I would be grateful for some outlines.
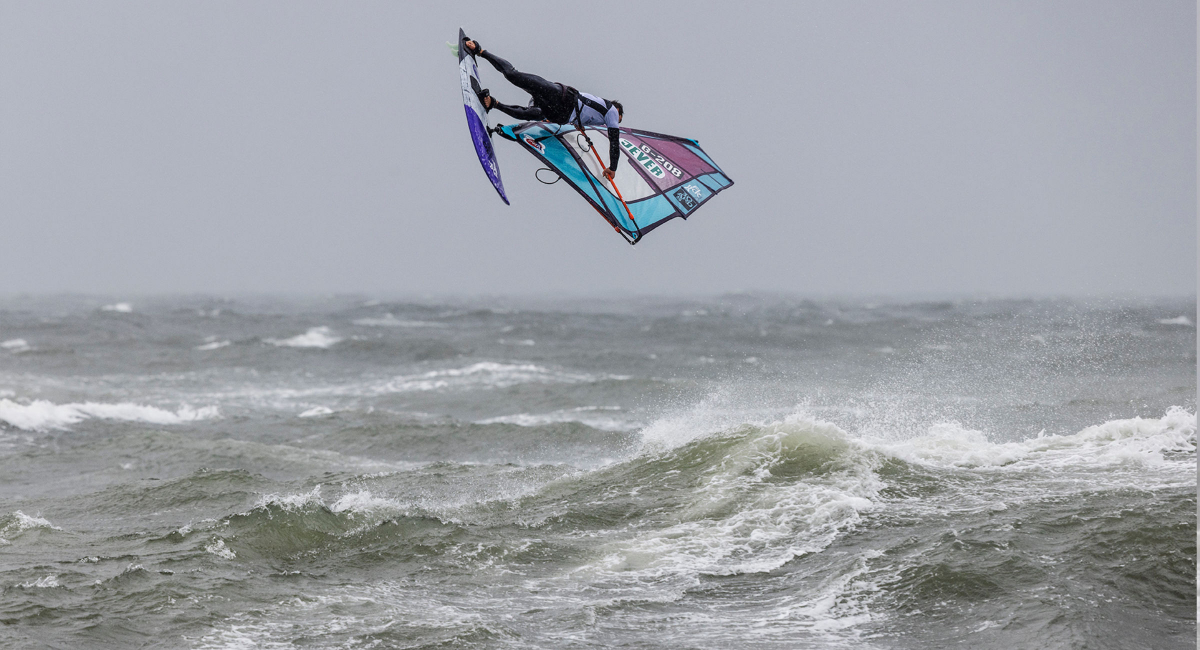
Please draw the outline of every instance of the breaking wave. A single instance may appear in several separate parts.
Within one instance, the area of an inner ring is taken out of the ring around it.
[[[21,403],[5,398],[0,400],[0,421],[18,429],[34,431],[43,431],[51,429],[62,429],[90,418],[124,421],[144,422],[152,424],[169,425],[212,419],[220,417],[219,409],[214,406],[195,408],[185,405],[174,411],[149,406],[129,403],[106,404],[93,402],[57,404],[44,400]]]
[[[326,326],[312,327],[303,334],[284,339],[267,338],[265,342],[282,347],[327,349],[340,342],[344,339],[333,334],[330,328]]]

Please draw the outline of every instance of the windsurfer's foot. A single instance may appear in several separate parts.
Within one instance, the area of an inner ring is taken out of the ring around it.
[[[469,39],[464,41],[464,47],[467,53],[472,55],[477,56],[482,53],[483,49],[474,41]]]

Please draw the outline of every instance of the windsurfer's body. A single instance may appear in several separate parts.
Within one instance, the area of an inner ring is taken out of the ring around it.
[[[483,49],[473,40],[467,40],[463,43],[468,53],[485,58],[511,83],[532,95],[530,105],[523,107],[506,105],[491,97],[488,90],[482,90],[480,98],[486,110],[496,108],[516,119],[531,121],[543,121],[581,126],[603,126],[607,128],[610,145],[610,165],[604,175],[611,179],[617,167],[620,156],[618,125],[623,117],[623,107],[619,103],[581,92],[564,84],[551,82],[539,76],[517,71],[509,62]]]

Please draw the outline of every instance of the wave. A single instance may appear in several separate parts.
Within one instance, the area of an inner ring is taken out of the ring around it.
[[[623,409],[618,406],[586,406],[540,414],[519,413],[511,415],[499,416],[476,421],[476,424],[512,424],[524,427],[535,427],[560,423],[577,422],[596,429],[607,431],[633,431],[640,427],[640,423],[607,415],[607,413],[619,412]]]
[[[674,516],[682,521],[615,543],[595,569],[614,574],[631,572],[647,578],[665,574],[687,577],[698,575],[730,575],[771,571],[800,556],[820,551],[847,527],[855,525],[862,513],[871,510],[883,484],[875,475],[876,458],[858,452],[848,434],[836,426],[801,414],[775,423],[737,426],[667,450],[647,446],[631,468],[639,483],[652,485],[671,472],[692,486],[678,503]]]
[[[969,429],[955,423],[943,423],[930,426],[927,434],[899,442],[863,441],[868,446],[909,462],[939,467],[984,468],[989,467],[1008,467],[1022,469],[1034,465],[1047,468],[1058,468],[1136,463],[1146,465],[1163,464],[1165,454],[1196,452],[1196,414],[1180,407],[1171,407],[1163,417],[1119,419],[1088,427],[1072,435],[1040,435],[1020,442],[994,443],[982,432]]]
[[[34,589],[57,588],[62,586],[59,582],[56,576],[48,575],[41,578],[29,582],[19,583],[15,586],[25,589]]]
[[[312,327],[303,334],[284,339],[267,338],[265,342],[282,347],[327,349],[340,342],[344,339],[333,334],[330,328],[326,326]]]
[[[451,388],[501,388],[530,383],[581,383],[596,380],[592,375],[554,370],[533,364],[486,362],[479,362],[466,367],[432,371],[420,374],[396,377],[375,387],[374,393],[398,393],[437,390]],[[625,377],[610,376],[614,379],[625,379]]]
[[[729,634],[757,634],[782,644],[800,629],[836,645],[856,639],[886,619],[905,625],[904,613],[921,609],[939,615],[958,602],[978,607],[986,620],[1008,620],[988,611],[995,594],[1034,581],[1062,585],[1045,567],[1064,567],[1098,549],[1152,558],[1169,554],[1194,501],[1154,513],[1114,504],[1124,519],[1087,513],[1088,503],[1110,506],[1098,468],[1128,469],[1141,479],[1177,465],[1191,473],[1175,482],[1194,484],[1195,414],[1176,407],[1162,417],[1111,420],[1064,436],[1041,436],[1014,443],[991,443],[983,433],[942,423],[907,441],[862,439],[835,424],[802,413],[771,421],[724,424],[727,413],[685,435],[681,415],[645,428],[655,437],[620,460],[595,469],[496,466],[443,463],[393,473],[359,476],[327,500],[321,487],[264,495],[251,507],[207,529],[202,551],[213,561],[277,565],[281,558],[307,566],[401,566],[411,562],[431,571],[471,571],[483,580],[519,571],[528,589],[554,599],[560,610],[602,612],[606,617],[637,615],[649,601],[676,608],[692,594],[737,585],[736,576],[754,574],[778,584],[784,596],[756,600],[756,616],[782,622],[771,630],[703,628],[727,645],[737,645]],[[1009,539],[1029,540],[1030,525],[1059,542],[1059,556],[1044,562],[1035,551],[1004,546]],[[496,607],[529,605],[497,593]],[[1152,480],[1120,493],[1137,500]],[[301,617],[301,612],[280,604],[279,617]],[[1160,519],[1165,533],[1157,536],[1147,522]],[[1144,540],[1169,536],[1157,546]],[[1129,538],[1113,548],[1116,534]]]
[[[28,351],[32,349],[25,339],[16,338],[0,342],[0,349],[3,349],[13,353],[19,353]]]
[[[194,347],[194,349],[202,351],[209,351],[219,349],[231,345],[231,341],[227,340],[219,341],[215,340],[211,340],[208,342]]]
[[[420,321],[397,319],[391,312],[382,317],[372,317],[357,319],[352,322],[356,325],[371,327],[425,328],[434,328],[445,327],[443,323],[424,321]]]
[[[7,545],[13,543],[12,541],[25,532],[39,529],[61,531],[62,529],[54,525],[49,521],[39,516],[29,516],[19,510],[5,517],[0,517],[0,545]]]
[[[106,404],[93,402],[57,404],[44,400],[20,403],[4,398],[0,400],[0,421],[19,429],[34,431],[43,431],[53,429],[62,429],[90,418],[111,420],[143,422],[164,425],[180,424],[221,417],[217,406],[207,406],[196,409],[185,405],[174,411],[131,403]]]

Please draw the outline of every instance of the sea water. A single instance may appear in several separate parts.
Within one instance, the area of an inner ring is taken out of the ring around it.
[[[1196,642],[1196,307],[1194,299],[871,301],[729,295],[706,299],[581,300],[159,297],[11,297],[0,301],[0,647],[294,648],[1187,648]]]

